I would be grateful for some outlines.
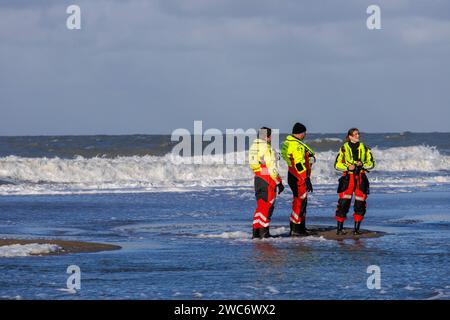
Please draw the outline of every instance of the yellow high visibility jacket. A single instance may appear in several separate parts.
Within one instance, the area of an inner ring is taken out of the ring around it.
[[[306,172],[309,177],[311,166],[314,162],[315,158],[315,153],[307,144],[291,135],[289,135],[285,140],[282,146],[281,154],[283,158],[286,162],[291,172],[299,174]]]
[[[348,142],[346,142],[341,148],[339,153],[336,158],[335,164],[335,168],[340,171],[348,171],[348,166],[356,164],[355,163],[352,150]],[[369,170],[374,168],[375,164],[372,154],[371,149],[360,142],[358,148],[358,157],[362,163],[364,168]]]
[[[266,176],[271,178],[277,184],[282,181],[279,175],[278,166],[278,156],[276,152],[267,141],[260,139],[256,139],[252,145],[249,150],[249,165],[253,172],[262,176]]]

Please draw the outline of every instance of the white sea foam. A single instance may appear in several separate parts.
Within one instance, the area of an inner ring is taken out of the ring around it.
[[[264,239],[258,239],[258,243],[271,242],[283,243],[284,242],[308,242],[312,241],[317,242],[329,242],[331,241],[326,239],[322,236],[318,237],[315,236],[299,237],[291,238],[293,237],[284,237],[281,235],[287,235],[289,230],[288,228],[284,227],[271,227],[270,232],[273,237]],[[252,239],[252,235],[251,232],[237,231],[230,231],[228,232],[224,232],[217,234],[200,234],[196,236],[199,238],[222,239],[226,239],[245,242],[252,241],[257,241]]]
[[[280,291],[276,288],[273,286],[268,286],[266,287],[269,293],[275,295],[280,293]]]
[[[250,233],[241,231],[234,231],[230,232],[225,232],[218,234],[199,234],[198,237],[201,238],[212,238],[231,239],[251,239],[252,235]]]
[[[285,227],[271,227],[270,232],[272,235],[277,236],[284,234],[287,234],[289,231],[289,229]]]
[[[61,249],[59,246],[51,244],[40,244],[34,243],[32,244],[23,244],[25,245],[16,244],[12,245],[0,246],[0,257],[23,257],[33,255],[37,255],[46,254],[50,253],[55,252]]]
[[[0,194],[51,194],[116,192],[189,191],[198,188],[221,187],[247,187],[253,184],[252,173],[246,164],[224,165],[222,155],[204,156],[202,164],[191,164],[189,158],[166,156],[140,156],[109,158],[88,158],[78,157],[74,159],[46,158],[27,158],[12,156],[0,158],[0,180],[4,182],[0,186]],[[373,153],[376,160],[376,168],[370,175],[371,182],[375,185],[392,187],[411,186],[427,186],[431,184],[443,184],[450,183],[450,156],[440,154],[436,148],[424,146],[414,146],[410,147],[400,147],[382,150],[374,148]],[[338,174],[333,167],[336,155],[335,151],[317,152],[317,161],[313,168],[313,184],[335,185]],[[280,160],[280,172],[283,177],[288,173],[285,162]],[[236,152],[235,156],[245,158],[245,154]]]
[[[59,291],[71,294],[76,294],[77,292],[76,290],[72,288],[73,289],[65,288],[58,288],[60,289],[56,289]]]
[[[344,141],[340,138],[334,137],[327,137],[325,138],[318,138],[313,140],[314,143],[323,143],[332,142],[336,142],[340,143]]]
[[[409,291],[413,291],[417,290],[417,288],[410,285],[406,285],[408,286],[404,287],[404,289]]]
[[[198,235],[198,237],[203,238],[212,238],[233,239],[251,239],[252,237],[251,233],[242,231],[231,231],[229,232],[225,232],[218,234],[202,234]],[[270,232],[273,236],[277,236],[288,233],[289,230],[285,227],[272,227]]]

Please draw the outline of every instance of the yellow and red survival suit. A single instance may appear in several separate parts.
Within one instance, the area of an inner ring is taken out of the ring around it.
[[[270,237],[269,229],[270,225],[270,221],[273,213],[277,192],[277,185],[279,189],[280,194],[284,189],[277,167],[278,156],[268,140],[257,138],[249,149],[249,164],[255,175],[254,178],[254,182],[255,194],[257,202],[257,207],[253,216],[253,238],[265,238]]]
[[[371,150],[361,142],[352,143],[347,141],[341,148],[335,162],[335,169],[343,172],[343,176],[339,180],[338,190],[339,198],[336,211],[336,219],[338,224],[337,233],[341,234],[343,229],[343,225],[351,205],[353,194],[355,194],[354,211],[354,215],[355,226],[354,233],[359,234],[359,228],[365,214],[367,205],[366,202],[367,197],[370,192],[369,187],[369,182],[365,172],[374,168],[374,161]],[[351,165],[355,166],[355,170],[348,170]]]
[[[306,234],[306,218],[307,196],[308,191],[312,193],[313,189],[310,181],[311,167],[315,160],[314,151],[301,140],[292,135],[289,135],[284,142],[282,148],[282,156],[288,166],[288,183],[293,193],[292,210],[290,218],[290,231],[291,236],[297,236]]]

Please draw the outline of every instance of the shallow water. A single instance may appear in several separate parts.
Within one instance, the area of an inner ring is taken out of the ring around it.
[[[10,299],[18,298],[35,299],[306,299],[450,299],[450,187],[440,185],[434,189],[397,191],[385,188],[374,191],[369,197],[367,218],[363,222],[363,228],[388,232],[386,236],[375,239],[332,241],[318,238],[251,240],[251,220],[254,207],[253,191],[249,188],[206,189],[189,192],[76,195],[1,196],[0,200],[1,216],[0,235],[9,237],[52,238],[104,242],[121,245],[123,249],[118,251],[60,256],[32,257],[0,257],[0,297]],[[333,213],[337,195],[329,188],[318,186],[317,190],[310,198],[307,223],[318,225],[334,225]],[[272,233],[287,234],[290,195],[287,191],[278,200],[272,222]],[[67,266],[77,264],[82,271],[81,290],[74,294],[66,291]],[[366,283],[368,277],[367,268],[370,264],[381,267],[381,290],[368,290]],[[353,224],[350,218],[346,225]]]

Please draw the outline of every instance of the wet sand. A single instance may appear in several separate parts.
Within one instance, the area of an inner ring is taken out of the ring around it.
[[[376,238],[381,237],[387,234],[387,233],[379,231],[375,231],[360,229],[361,235],[353,235],[353,228],[344,228],[344,233],[346,234],[338,235],[336,233],[336,227],[328,227],[308,226],[308,234],[303,236],[298,237],[310,236],[317,237],[322,237],[328,240],[338,240],[353,239]],[[279,235],[274,235],[275,238],[280,237],[290,237],[289,233]]]
[[[318,232],[319,236],[322,236],[327,239],[333,240],[354,239],[372,238],[376,238],[384,236],[386,233],[382,232],[366,230],[360,230],[362,234],[358,235],[353,235],[353,230],[351,229],[344,229],[345,234],[341,235],[337,235],[335,229],[334,229],[330,231],[324,231]]]
[[[386,232],[375,231],[360,229],[361,235],[353,235],[353,228],[344,228],[344,233],[346,234],[340,235],[336,235],[336,227],[312,227],[308,228],[309,232],[309,235],[313,236],[322,237],[326,239],[333,240],[355,239],[372,238],[377,238],[386,235]]]
[[[57,240],[47,239],[0,239],[0,246],[16,245],[37,244],[50,244],[58,246],[62,248],[54,252],[46,253],[41,253],[37,255],[58,255],[76,253],[89,253],[96,252],[118,250],[122,248],[116,245],[97,243],[92,242],[72,241]]]

